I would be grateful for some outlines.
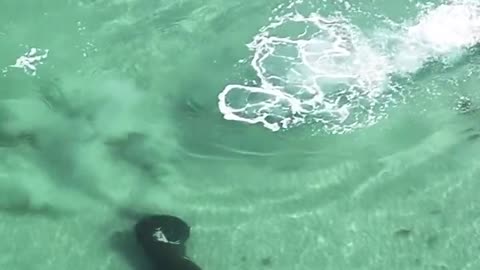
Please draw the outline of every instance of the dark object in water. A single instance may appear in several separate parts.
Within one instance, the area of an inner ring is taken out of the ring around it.
[[[156,269],[169,270],[200,270],[200,268],[186,256],[186,249],[185,244],[190,234],[190,228],[187,223],[177,217],[165,215],[153,215],[141,219],[135,226],[135,233],[137,241],[143,249],[145,253]]]
[[[403,238],[407,238],[411,236],[413,234],[413,230],[412,229],[402,228],[403,229],[399,229],[394,232],[394,235],[397,237]]]
[[[271,257],[264,257],[266,258],[262,258],[261,261],[260,260],[262,266],[271,266],[273,262]]]

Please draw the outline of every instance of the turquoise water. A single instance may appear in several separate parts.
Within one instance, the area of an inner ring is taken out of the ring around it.
[[[189,246],[191,257],[204,269],[479,269],[480,227],[478,141],[479,71],[480,7],[477,1],[307,1],[238,1],[234,0],[176,1],[127,0],[103,1],[5,1],[0,2],[0,232],[0,269],[30,270],[43,269],[146,269],[125,238],[138,213],[168,213],[180,216],[193,226]]]

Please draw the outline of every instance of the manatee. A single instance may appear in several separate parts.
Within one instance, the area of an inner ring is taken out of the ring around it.
[[[134,229],[137,242],[142,248],[147,257],[156,269],[173,270],[202,270],[192,260],[187,257],[185,244],[190,235],[190,226],[184,221],[178,217],[166,215],[151,215],[140,219],[136,224]]]

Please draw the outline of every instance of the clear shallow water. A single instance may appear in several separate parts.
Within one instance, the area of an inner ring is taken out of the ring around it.
[[[0,234],[4,240],[0,246],[1,269],[143,269],[142,260],[125,256],[123,232],[131,227],[136,212],[165,212],[179,215],[191,223],[194,233],[189,247],[193,258],[205,269],[320,269],[477,269],[480,263],[477,258],[479,229],[478,170],[478,111],[461,112],[470,99],[473,109],[480,103],[478,91],[478,56],[474,45],[480,36],[479,7],[475,1],[432,2],[380,1],[358,4],[343,1],[309,2],[267,1],[247,3],[243,1],[203,1],[161,2],[133,0],[129,1],[70,1],[0,2],[0,117],[1,159],[0,166]],[[288,123],[274,133],[270,125],[225,119],[225,107],[242,108],[249,104],[257,105],[245,114],[251,119],[267,116],[268,123]],[[294,110],[298,100],[310,102],[304,110]],[[233,89],[226,102],[222,108],[222,92]],[[264,62],[254,62],[255,55],[267,55]],[[247,95],[250,90],[269,95]],[[341,21],[332,27],[324,21]],[[278,51],[268,55],[268,47]]]

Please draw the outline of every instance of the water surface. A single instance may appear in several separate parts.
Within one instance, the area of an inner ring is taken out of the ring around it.
[[[191,257],[205,269],[478,269],[479,204],[478,121],[479,92],[478,43],[480,36],[480,7],[477,1],[320,1],[238,1],[234,0],[176,1],[126,0],[104,1],[22,1],[0,2],[0,236],[0,266],[4,269],[145,269],[123,232],[128,231],[139,213],[174,213],[192,224]]]

